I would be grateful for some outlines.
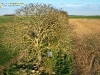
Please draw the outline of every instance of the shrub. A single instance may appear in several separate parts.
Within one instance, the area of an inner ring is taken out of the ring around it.
[[[25,6],[21,8],[16,10],[16,14],[15,21],[12,28],[11,33],[14,33],[10,36],[14,37],[15,42],[10,43],[14,48],[17,44],[17,48],[14,50],[17,50],[20,54],[20,51],[23,55],[21,59],[16,63],[19,64],[23,64],[27,65],[32,64],[30,65],[38,64],[39,75],[40,74],[47,74],[52,75],[50,74],[55,73],[56,75],[60,75],[56,72],[59,71],[61,75],[63,74],[66,75],[71,74],[71,62],[72,64],[71,57],[71,49],[72,51],[71,41],[69,35],[68,17],[68,15],[65,11],[56,9],[51,6],[52,5],[40,4],[31,4],[33,3],[26,5]],[[50,59],[47,55],[47,51],[50,50],[53,52],[53,55]],[[42,67],[44,68],[41,72],[40,69]],[[61,52],[61,55],[57,54],[60,52]],[[60,62],[63,64],[58,64]],[[59,69],[58,66],[61,66]],[[61,51],[58,50],[61,49]],[[29,68],[27,67],[26,67],[27,69]],[[13,32],[16,31],[18,32]],[[63,62],[62,60],[63,58]],[[9,33],[8,34],[9,36]]]

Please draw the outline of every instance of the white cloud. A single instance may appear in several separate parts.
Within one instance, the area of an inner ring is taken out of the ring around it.
[[[62,8],[83,8],[81,7],[85,8],[96,9],[100,9],[100,4],[88,4],[79,3],[75,4],[57,4],[57,6],[55,7]]]
[[[99,9],[100,8],[100,4],[89,4],[88,7],[94,9]]]
[[[81,7],[85,5],[83,4],[67,4],[64,6],[69,7]]]
[[[57,4],[57,6],[63,8],[63,7],[67,7],[76,8],[84,6],[84,4],[80,3],[76,4]]]

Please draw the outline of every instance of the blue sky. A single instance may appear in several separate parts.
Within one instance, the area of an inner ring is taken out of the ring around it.
[[[66,11],[67,11],[69,15],[100,15],[100,0],[0,0],[0,4],[2,7],[1,9],[0,7],[0,15],[9,14],[14,13],[14,10],[21,7],[17,6],[4,6],[4,4],[1,4],[2,3],[14,3],[12,2],[17,3],[15,2],[20,3],[21,2],[25,4],[34,3],[41,3],[52,4],[55,8],[60,9],[61,8]]]

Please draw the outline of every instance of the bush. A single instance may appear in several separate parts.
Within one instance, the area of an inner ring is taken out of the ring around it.
[[[52,73],[57,75],[62,74],[66,75],[71,74],[71,62],[72,64],[71,55],[71,49],[72,51],[71,41],[69,35],[68,15],[67,12],[53,8],[51,5],[41,4],[33,4],[31,3],[21,8],[16,10],[16,15],[14,24],[12,28],[14,27],[11,32],[14,33],[9,37],[13,36],[12,37],[14,36],[15,40],[14,45],[12,41],[12,43],[10,43],[14,48],[17,44],[17,48],[16,48],[19,53],[21,52],[23,55],[21,59],[17,62],[17,64],[21,65],[27,65],[31,64],[32,67],[35,64],[39,64],[35,66],[39,67],[38,68],[39,72],[40,75],[46,74],[51,75]],[[51,50],[53,54],[53,55],[50,59],[47,55],[47,51],[50,50]],[[44,69],[40,71],[41,66]],[[30,68],[26,66],[26,69],[28,69]],[[62,53],[61,54],[61,55],[58,54]],[[57,72],[58,70],[59,72],[59,73]],[[18,32],[13,32],[16,31]],[[58,64],[61,63],[63,64]],[[9,33],[8,34],[9,36]],[[60,49],[62,50],[59,50]],[[20,72],[20,69],[19,70]]]

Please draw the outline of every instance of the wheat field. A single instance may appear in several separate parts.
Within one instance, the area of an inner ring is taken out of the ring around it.
[[[100,19],[71,19],[69,20],[71,27],[71,31],[72,35],[71,35],[73,42],[73,63],[74,61],[73,66],[73,75],[100,75]]]

